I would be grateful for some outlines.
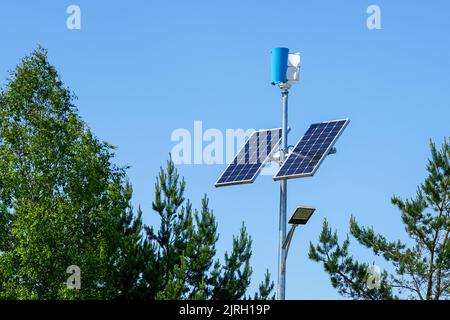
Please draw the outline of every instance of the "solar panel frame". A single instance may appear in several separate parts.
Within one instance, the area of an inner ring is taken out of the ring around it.
[[[233,185],[246,184],[253,183],[261,171],[264,166],[268,161],[270,157],[273,153],[277,146],[279,146],[281,142],[282,136],[281,132],[282,128],[273,128],[271,129],[261,129],[253,132],[241,147],[231,162],[227,166],[215,183],[215,187],[229,186]],[[219,182],[225,174],[231,165],[235,163],[235,160],[237,160],[241,152],[246,146],[250,141],[253,135],[264,132],[270,132],[279,130],[279,137],[276,143],[272,147],[262,162],[260,163],[258,168],[251,178],[249,179],[234,180],[229,182]]]
[[[314,166],[311,171],[305,172],[303,173],[287,174],[279,176],[278,174],[284,169],[284,167],[288,162],[291,157],[297,157],[297,155],[293,152],[290,154],[288,156],[277,172],[273,178],[275,181],[279,180],[283,180],[313,176],[320,166],[325,158],[333,147],[337,140],[340,136],[349,123],[351,119],[345,118],[346,119],[341,119],[326,121],[318,123],[312,124],[310,126],[306,132],[308,132],[312,126],[326,124],[332,122],[336,122],[344,121],[344,123],[325,150],[320,158]],[[306,134],[301,137],[295,146],[294,150],[303,142],[303,138],[307,135]]]

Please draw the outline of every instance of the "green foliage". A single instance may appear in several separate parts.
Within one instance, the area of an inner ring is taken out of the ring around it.
[[[332,286],[337,289],[340,294],[355,299],[368,299],[372,300],[389,299],[393,299],[391,287],[387,282],[387,273],[383,272],[380,280],[380,288],[369,288],[367,285],[369,275],[367,271],[369,266],[367,263],[360,263],[349,256],[348,250],[350,242],[348,237],[340,246],[336,231],[334,232],[329,228],[327,220],[325,220],[323,226],[319,239],[319,243],[315,246],[310,242],[309,258],[317,262],[322,262],[325,271],[330,274],[330,278]]]
[[[145,278],[150,284],[149,297],[159,299],[242,299],[249,285],[252,271],[249,262],[251,255],[251,239],[248,235],[243,224],[239,236],[233,238],[233,247],[231,253],[225,252],[224,265],[218,260],[214,260],[216,253],[215,245],[218,240],[217,225],[213,212],[209,209],[208,200],[204,195],[200,212],[192,209],[192,204],[188,201],[184,204],[185,180],[181,179],[171,159],[167,163],[167,170],[161,169],[155,187],[155,199],[153,203],[153,208],[161,218],[161,223],[158,231],[146,226],[148,244],[154,248],[156,253],[156,261],[150,273],[143,274]],[[273,284],[268,280],[261,287],[263,297],[268,296],[273,288]]]
[[[112,165],[113,149],[109,144],[98,141],[77,115],[73,103],[74,96],[63,85],[54,67],[48,63],[45,49],[39,48],[30,56],[26,57],[11,75],[10,81],[0,95],[0,206],[1,210],[0,227],[0,298],[34,298],[45,299],[68,298],[108,298],[112,289],[110,278],[113,269],[121,272],[120,267],[112,267],[123,262],[116,255],[117,251],[126,251],[127,241],[121,238],[120,224],[127,215],[126,210],[131,191],[129,186],[124,183],[124,169]],[[69,275],[64,272],[69,265],[78,265],[82,272],[82,288],[78,291],[66,291],[65,281]]]
[[[63,84],[56,70],[48,61],[46,50],[39,48],[23,60],[11,74],[9,81],[0,94],[0,299],[239,299],[243,297],[250,283],[251,270],[249,262],[251,254],[251,240],[243,225],[239,237],[234,238],[231,254],[226,253],[223,266],[216,258],[215,244],[218,240],[217,224],[205,195],[200,211],[193,210],[190,202],[184,199],[185,181],[180,179],[173,162],[169,159],[166,170],[161,169],[155,187],[155,199],[152,207],[160,215],[161,223],[158,230],[143,225],[140,207],[135,214],[131,204],[132,188],[126,177],[125,169],[113,164],[114,147],[97,139],[78,115],[73,102],[75,98]],[[74,290],[66,288],[67,268],[75,264],[81,268],[81,290]],[[254,297],[267,298],[274,287],[267,276],[266,281],[260,288],[261,294]]]
[[[330,274],[332,284],[342,294],[353,298],[368,299],[387,299],[392,298],[392,291],[397,290],[399,294],[406,293],[410,299],[447,299],[450,295],[450,242],[449,238],[450,228],[450,148],[447,138],[439,151],[434,143],[430,142],[431,154],[427,167],[428,175],[424,182],[418,187],[415,198],[403,200],[396,196],[392,197],[392,203],[398,207],[401,213],[401,217],[405,230],[414,245],[408,245],[400,241],[389,241],[383,236],[375,232],[373,228],[361,227],[353,216],[350,221],[350,233],[362,245],[372,250],[375,255],[380,256],[393,265],[395,272],[388,278],[387,271],[382,274],[381,289],[374,291],[367,290],[366,282],[368,265],[359,263],[348,254],[349,238],[340,246],[336,234],[333,234],[325,220],[318,246],[310,245],[310,258],[315,261],[323,263],[326,272]]]
[[[275,299],[275,295],[276,294],[272,293],[274,289],[274,284],[270,279],[270,274],[268,270],[266,270],[264,281],[260,283],[259,288],[259,292],[255,293],[253,300],[273,300]]]

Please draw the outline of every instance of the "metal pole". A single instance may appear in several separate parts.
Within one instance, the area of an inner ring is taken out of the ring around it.
[[[286,226],[287,222],[286,218],[287,204],[287,180],[281,180],[280,185],[280,205],[279,228],[279,243],[278,266],[278,274],[277,297],[278,300],[284,300],[285,298],[286,255],[286,251],[283,246],[286,236]],[[287,152],[287,138],[288,130],[287,132],[288,122],[288,88],[281,87],[282,99],[282,140],[280,158],[281,163],[284,162]]]

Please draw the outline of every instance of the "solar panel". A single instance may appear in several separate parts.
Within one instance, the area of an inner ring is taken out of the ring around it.
[[[294,148],[292,152],[283,163],[278,172],[274,177],[274,180],[287,179],[311,176],[315,173],[325,157],[333,146],[337,139],[348,124],[349,122],[348,118],[341,120],[336,120],[313,124],[309,128]]]
[[[239,184],[252,183],[257,176],[264,165],[275,148],[280,143],[281,137],[281,128],[272,129],[256,131],[254,131],[233,160],[224,171],[215,184],[216,187],[230,185]]]

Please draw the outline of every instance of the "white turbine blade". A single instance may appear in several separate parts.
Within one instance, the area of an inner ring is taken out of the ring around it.
[[[287,70],[287,74],[286,74],[288,82],[298,82],[299,80],[299,68],[295,67],[288,67]]]
[[[300,52],[295,52],[297,53],[289,53],[288,56],[288,67],[292,67],[299,68],[300,66],[300,61],[301,59]]]

